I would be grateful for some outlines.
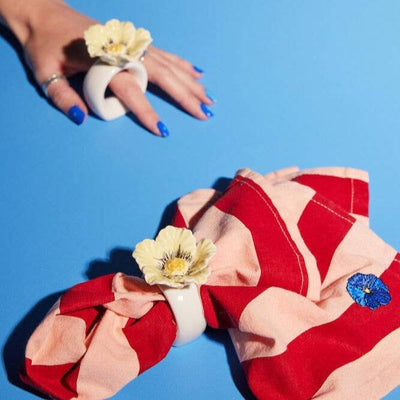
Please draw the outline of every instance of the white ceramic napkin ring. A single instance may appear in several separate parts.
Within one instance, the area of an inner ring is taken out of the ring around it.
[[[177,335],[173,345],[176,346],[181,346],[195,339],[205,331],[207,324],[204,314],[202,302],[200,297],[199,288],[194,282],[182,288],[175,288],[163,285],[159,285],[171,308],[174,315],[177,326]]]
[[[116,66],[105,63],[99,59],[92,66],[86,74],[83,84],[83,90],[85,99],[90,108],[96,115],[105,120],[110,120],[115,119],[127,113],[128,109],[119,99],[114,96],[105,98],[105,92],[108,85],[114,76],[118,73],[125,70],[133,75],[143,92],[146,91],[148,81],[147,72],[143,64],[139,61],[132,61],[122,66]]]

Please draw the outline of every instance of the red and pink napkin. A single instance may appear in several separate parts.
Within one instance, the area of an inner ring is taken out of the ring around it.
[[[365,172],[347,168],[320,168],[300,171],[295,167],[263,176],[247,169],[240,170],[223,194],[209,189],[196,191],[180,198],[172,225],[190,228],[198,240],[206,237],[217,245],[217,252],[210,262],[212,272],[206,284],[201,287],[201,295],[206,319],[210,327],[228,330],[252,391],[258,399],[309,400],[379,399],[400,384],[400,255],[368,228],[368,177]],[[28,383],[55,398],[66,400],[95,400],[109,398],[137,376],[163,359],[175,340],[176,326],[171,309],[157,286],[150,286],[142,279],[118,273],[101,277],[75,286],[62,295],[28,341],[22,376]]]

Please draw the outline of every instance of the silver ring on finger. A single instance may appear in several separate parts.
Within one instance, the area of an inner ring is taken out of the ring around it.
[[[53,84],[60,80],[66,80],[66,77],[63,75],[54,73],[47,79],[43,82],[42,81],[41,86],[42,90],[46,97],[48,97],[48,88]]]

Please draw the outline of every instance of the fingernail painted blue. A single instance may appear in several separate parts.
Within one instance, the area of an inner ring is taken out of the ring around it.
[[[169,131],[165,124],[161,121],[160,120],[157,124],[157,126],[162,137],[168,137],[169,135]]]
[[[201,73],[205,72],[204,71],[204,70],[198,67],[193,65],[193,69],[198,72]]]
[[[79,125],[82,124],[85,118],[85,114],[83,110],[81,109],[76,105],[74,105],[69,109],[68,114],[72,121]]]
[[[217,102],[217,99],[208,91],[207,90],[206,95],[209,99],[215,103]]]
[[[200,106],[201,109],[206,116],[210,118],[211,116],[212,118],[214,114],[212,112],[203,102]]]

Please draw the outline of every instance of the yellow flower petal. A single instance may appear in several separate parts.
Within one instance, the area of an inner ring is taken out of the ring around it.
[[[131,22],[121,22],[116,19],[112,19],[104,25],[97,24],[90,27],[84,32],[84,37],[90,57],[100,57],[103,62],[115,65],[123,65],[131,61],[138,60],[152,41],[150,33],[146,30],[142,28],[137,30]]]
[[[132,45],[132,43],[136,41],[137,30],[131,22],[123,22],[122,25],[121,38],[121,42],[125,43],[128,48]]]
[[[103,25],[97,24],[89,27],[84,33],[84,37],[86,42],[91,42],[97,40],[99,40],[105,36],[104,27]]]
[[[163,248],[165,252],[176,254],[180,249],[180,252],[189,253],[193,259],[196,254],[196,240],[191,231],[187,229],[181,228],[177,228],[172,226],[168,226],[161,230],[156,238],[156,242]]]
[[[208,267],[206,267],[194,274],[191,274],[185,277],[185,282],[188,283],[195,283],[199,285],[205,284],[212,270]]]
[[[160,284],[165,285],[172,287],[183,287],[185,283],[182,279],[177,279],[169,278],[164,275],[163,274],[161,270],[155,267],[144,267],[143,269],[144,277],[147,283],[150,285]]]
[[[131,254],[136,261],[142,271],[144,267],[158,267],[159,270],[161,266],[159,261],[163,258],[164,254],[163,248],[157,243],[153,240],[147,239],[136,245],[134,252]]]
[[[145,240],[139,243],[136,247],[133,256],[136,260],[145,277],[145,280],[151,285],[157,284],[180,288],[192,282],[200,285],[205,283],[210,273],[209,261],[216,251],[216,247],[209,239],[202,239],[196,245],[196,239],[190,230],[168,226],[160,231],[155,240]]]
[[[216,247],[213,242],[207,239],[202,239],[197,243],[196,252],[196,261],[190,270],[194,272],[200,270],[205,267],[216,252]]]
[[[142,28],[140,28],[136,30],[135,38],[134,41],[131,41],[128,47],[129,54],[131,55],[140,53],[139,56],[143,53],[150,44],[152,42],[152,38],[149,31],[146,30]]]
[[[154,284],[154,282],[160,279],[163,279],[163,275],[161,270],[155,266],[144,266],[142,270],[145,276],[146,281],[150,284]]]
[[[114,19],[108,21],[105,25],[106,33],[108,38],[112,40],[114,43],[118,43],[121,41],[122,33],[122,24],[124,24],[119,21],[120,20]]]
[[[102,48],[107,39],[105,32],[104,26],[98,24],[90,27],[84,32],[84,37],[88,50],[90,56],[95,57],[100,56],[104,52]]]

